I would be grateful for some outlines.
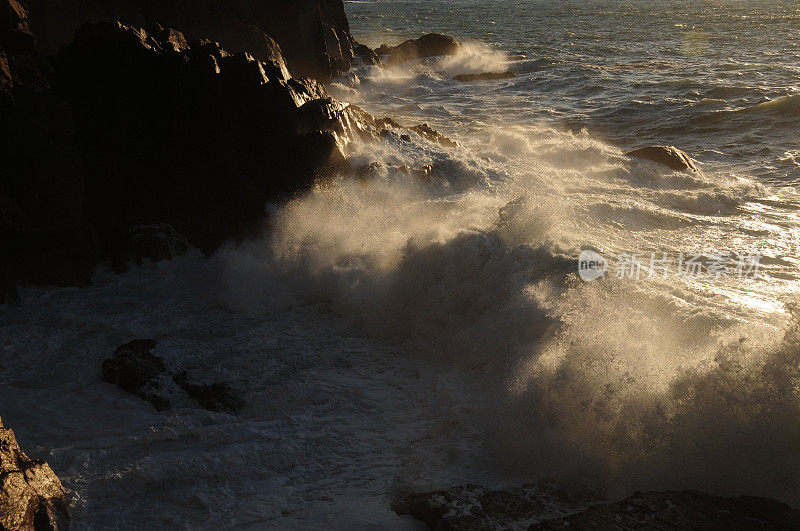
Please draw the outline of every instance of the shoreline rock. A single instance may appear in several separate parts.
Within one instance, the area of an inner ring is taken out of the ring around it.
[[[619,502],[598,504],[598,495],[588,489],[577,487],[566,490],[545,483],[506,490],[489,490],[476,485],[456,487],[446,490],[409,495],[391,507],[399,515],[409,515],[424,523],[432,530],[468,531],[519,528],[534,530],[571,529],[590,531],[596,529],[706,529],[718,531],[761,529],[766,530],[800,529],[800,511],[776,500],[751,496],[723,497],[696,491],[638,492]]]
[[[0,529],[27,531],[42,530],[64,531],[69,529],[70,520],[65,492],[61,482],[46,462],[39,460],[32,460],[22,451],[12,430],[5,427],[0,417]]]
[[[626,156],[654,162],[664,165],[675,171],[697,172],[699,170],[691,157],[681,150],[673,146],[658,145],[656,146],[648,146],[625,153]]]
[[[375,54],[379,57],[384,65],[389,66],[393,66],[411,60],[437,56],[453,55],[459,51],[462,45],[461,43],[452,37],[445,35],[431,33],[422,36],[416,39],[409,39],[396,46],[391,46],[383,44],[375,50]]]

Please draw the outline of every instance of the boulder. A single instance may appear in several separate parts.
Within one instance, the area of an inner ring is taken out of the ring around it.
[[[462,74],[454,76],[453,79],[460,82],[487,81],[509,79],[517,77],[517,74],[511,71],[504,71],[506,72],[473,74]]]
[[[386,66],[391,66],[396,65],[411,60],[436,56],[453,55],[458,52],[461,46],[460,42],[449,36],[431,33],[422,36],[417,39],[409,39],[396,46],[390,46],[383,43],[375,52]]]
[[[675,171],[687,171],[696,172],[698,170],[693,160],[684,152],[672,146],[656,145],[658,146],[650,146],[631,151],[625,154],[629,157],[652,161],[666,166]]]
[[[129,342],[117,348],[112,359],[105,360],[102,365],[102,373],[104,381],[112,384],[152,404],[157,411],[167,410],[171,405],[168,399],[162,396],[159,378],[165,370],[164,361],[159,357],[149,352],[157,346],[157,341],[150,339],[141,339]]]
[[[800,512],[783,503],[771,499],[746,496],[726,498],[693,491],[672,492],[638,492],[623,501],[607,505],[598,505],[573,515],[532,525],[529,530],[552,530],[559,529],[582,530],[607,529],[659,529],[682,530],[702,529],[723,531],[742,530],[779,530],[800,529]]]
[[[39,460],[32,460],[22,451],[12,430],[5,427],[0,418],[0,529],[25,531],[42,530],[60,531],[69,529],[69,513],[64,489],[58,478],[46,462]]]

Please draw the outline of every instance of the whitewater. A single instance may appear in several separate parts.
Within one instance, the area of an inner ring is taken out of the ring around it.
[[[372,46],[434,31],[451,34],[467,43],[458,55],[385,68],[360,66],[328,85],[332,96],[408,125],[426,122],[461,144],[453,149],[418,138],[347,146],[353,175],[326,182],[284,205],[267,205],[270,225],[261,238],[226,247],[209,259],[192,252],[169,262],[146,263],[119,276],[99,269],[90,289],[24,288],[21,307],[0,307],[0,401],[3,417],[31,456],[46,459],[68,490],[76,529],[172,526],[312,529],[389,527],[415,529],[416,523],[393,513],[389,505],[406,493],[473,483],[499,488],[546,480],[567,487],[587,484],[601,499],[617,499],[636,490],[697,489],[724,495],[763,495],[800,505],[800,311],[798,263],[800,153],[796,142],[800,103],[800,11],[793,2],[525,2],[487,4],[463,1],[346,2],[355,38]],[[135,338],[155,338],[167,366],[231,385],[248,403],[239,416],[204,411],[186,398],[165,414],[101,381],[100,366],[118,345]],[[722,276],[578,279],[577,255],[589,248],[612,260],[621,254],[742,252],[761,255],[761,279]],[[623,156],[626,151],[649,144],[675,144],[699,160],[700,172],[683,173]],[[515,79],[464,84],[452,76],[511,69]],[[427,180],[406,169],[431,167]],[[373,163],[368,179],[356,175]]]

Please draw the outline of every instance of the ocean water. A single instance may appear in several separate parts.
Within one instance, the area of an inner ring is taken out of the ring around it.
[[[800,74],[800,6],[787,2],[544,2],[482,3],[467,1],[345,2],[354,35],[366,44],[395,43],[430,30],[452,34],[467,44],[458,55],[385,68],[359,67],[329,85],[332,95],[407,124],[426,122],[462,144],[452,149],[422,140],[349,145],[351,166],[378,163],[371,179],[341,178],[283,206],[270,206],[271,233],[206,259],[193,255],[138,267],[119,277],[100,270],[91,289],[25,288],[22,308],[0,308],[0,413],[31,455],[47,459],[69,489],[75,528],[216,527],[323,529],[337,528],[417,528],[413,521],[393,514],[389,504],[405,493],[474,482],[498,488],[546,480],[564,486],[589,485],[601,500],[622,497],[638,489],[700,489],[716,493],[764,495],[800,505],[800,309],[797,305],[800,154],[797,145]],[[186,399],[165,414],[101,381],[100,364],[120,344],[136,337],[155,337],[168,366],[210,381],[227,381],[249,404],[239,416],[203,411]],[[733,267],[713,274],[675,275],[679,254],[700,255],[704,264],[722,252],[759,256],[760,278],[737,275]],[[622,156],[627,150],[651,144],[674,144],[699,160],[699,173],[679,173]],[[638,254],[646,264],[652,252],[674,260],[666,275],[617,276],[623,254]],[[586,283],[578,278],[578,255],[590,248],[611,263],[604,278]],[[466,84],[452,80],[454,74],[509,70],[517,72],[516,79]],[[396,167],[432,167],[429,181]]]

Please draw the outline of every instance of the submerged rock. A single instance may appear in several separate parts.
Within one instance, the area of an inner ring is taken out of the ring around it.
[[[658,146],[650,146],[631,151],[625,154],[626,156],[656,162],[664,165],[675,171],[689,171],[696,172],[698,170],[692,159],[684,152],[672,146],[656,145]]]
[[[163,359],[151,353],[158,343],[152,339],[138,339],[125,344],[117,348],[113,358],[104,361],[102,365],[103,379],[140,398],[151,403],[157,411],[161,412],[172,406],[167,387],[176,386],[192,398],[205,410],[220,412],[237,413],[246,405],[243,399],[231,390],[229,386],[223,383],[200,384],[191,380],[187,371],[171,375],[172,382],[161,377],[168,373]],[[176,387],[175,392],[181,393]]]
[[[190,396],[197,401],[200,406],[207,410],[219,412],[237,413],[246,406],[243,399],[236,394],[226,385],[221,383],[205,384],[194,383],[190,381],[187,371],[185,371],[173,376],[173,381]]]
[[[409,39],[398,45],[394,46],[383,44],[375,51],[385,65],[390,66],[396,65],[411,60],[429,57],[448,55],[454,55],[461,47],[461,43],[452,37],[444,35],[431,33],[422,36],[417,39]]]
[[[491,73],[491,72],[476,74],[462,74],[454,76],[453,79],[460,82],[486,81],[491,80],[498,80],[509,79],[517,77],[517,74],[511,71],[507,71],[505,72]]]
[[[161,387],[159,377],[165,370],[164,361],[159,357],[149,352],[157,346],[157,341],[150,339],[142,339],[129,342],[117,348],[112,358],[104,361],[102,365],[103,380],[112,384],[152,404],[157,411],[164,411],[170,407],[170,401],[160,393]]]
[[[48,464],[40,460],[32,460],[22,451],[12,430],[5,428],[0,417],[0,529],[25,531],[42,530],[60,531],[69,529],[69,518],[68,507],[63,486]]]
[[[595,506],[577,514],[531,526],[530,530],[563,529],[581,530],[608,529],[659,529],[682,530],[702,529],[723,531],[742,530],[781,530],[800,529],[800,512],[783,503],[771,499],[745,496],[733,498],[720,497],[693,491],[671,492],[639,492],[618,503]]]

